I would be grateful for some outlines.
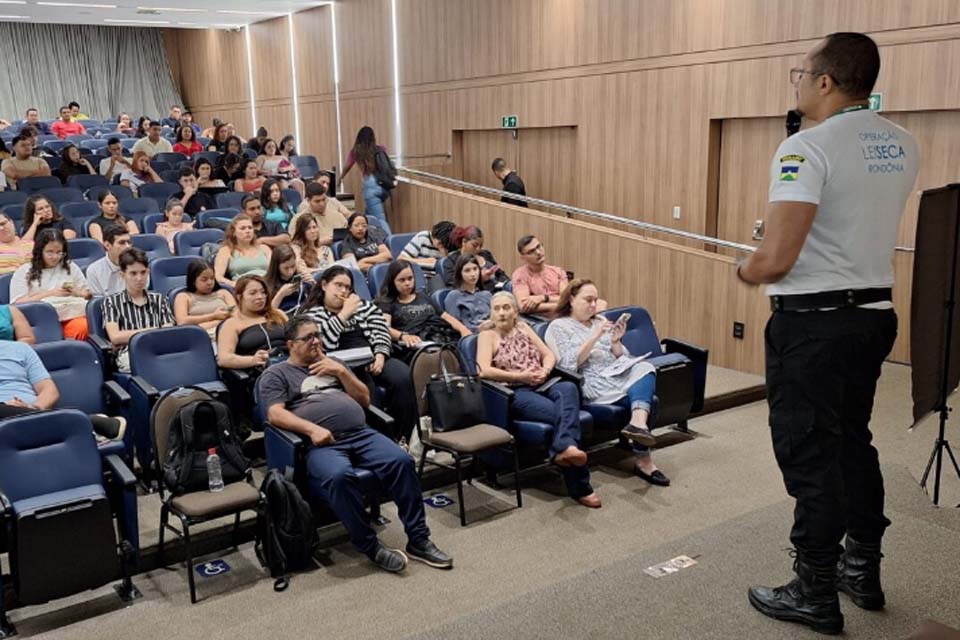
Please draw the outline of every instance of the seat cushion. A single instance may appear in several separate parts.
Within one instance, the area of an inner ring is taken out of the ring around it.
[[[629,422],[631,413],[629,409],[625,407],[617,405],[587,404],[583,408],[592,415],[596,427],[600,430],[621,429]]]
[[[448,448],[458,452],[471,453],[511,443],[513,439],[509,432],[499,427],[484,423],[464,429],[446,432],[432,432],[429,438],[428,443]]]
[[[90,499],[98,499],[106,496],[103,486],[99,484],[89,484],[31,497],[16,501],[12,505],[14,512],[19,516],[27,516],[38,510],[63,506],[79,501]]]
[[[251,508],[259,501],[260,495],[258,489],[243,481],[238,481],[226,486],[222,492],[198,491],[174,497],[171,501],[171,507],[189,517],[208,517],[220,514],[224,514],[247,508]]]
[[[541,422],[537,422],[524,420],[514,420],[511,424],[511,429],[517,440],[522,446],[547,448],[552,441],[554,429],[553,425]]]

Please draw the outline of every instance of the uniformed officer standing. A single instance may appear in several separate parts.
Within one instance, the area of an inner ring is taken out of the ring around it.
[[[792,69],[790,79],[797,92],[797,110],[816,125],[788,138],[779,147],[772,161],[765,237],[759,249],[740,265],[737,276],[747,284],[766,284],[773,312],[765,331],[767,388],[773,449],[788,492],[796,501],[791,540],[796,550],[795,579],[780,588],[754,587],[749,590],[750,603],[766,616],[799,622],[825,633],[839,633],[844,628],[837,589],[845,592],[863,609],[879,609],[885,604],[879,576],[881,538],[890,521],[883,515],[883,481],[869,425],[880,367],[893,346],[898,326],[890,296],[894,278],[892,259],[900,217],[919,170],[918,148],[911,134],[868,109],[868,99],[881,67],[877,44],[861,33],[836,33],[825,38],[806,55],[800,68]],[[846,534],[845,550],[839,545]]]

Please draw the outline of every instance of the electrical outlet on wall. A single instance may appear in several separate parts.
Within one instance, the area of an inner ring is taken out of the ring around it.
[[[679,220],[681,217],[681,207],[679,206],[674,206],[672,210],[672,216],[674,220]]]
[[[745,327],[744,323],[735,321],[733,324],[733,337],[736,339],[744,339]]]

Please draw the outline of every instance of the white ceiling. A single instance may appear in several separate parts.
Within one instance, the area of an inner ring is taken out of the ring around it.
[[[29,23],[88,24],[108,26],[128,26],[170,28],[234,28],[328,3],[322,0],[208,0],[204,2],[193,0],[0,0],[0,22]]]

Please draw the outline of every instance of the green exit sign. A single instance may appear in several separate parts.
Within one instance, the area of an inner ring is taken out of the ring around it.
[[[882,110],[883,98],[883,93],[872,93],[869,98],[869,109],[878,112]]]
[[[501,117],[501,128],[510,129],[514,129],[518,128],[518,116],[514,115],[506,115]]]

